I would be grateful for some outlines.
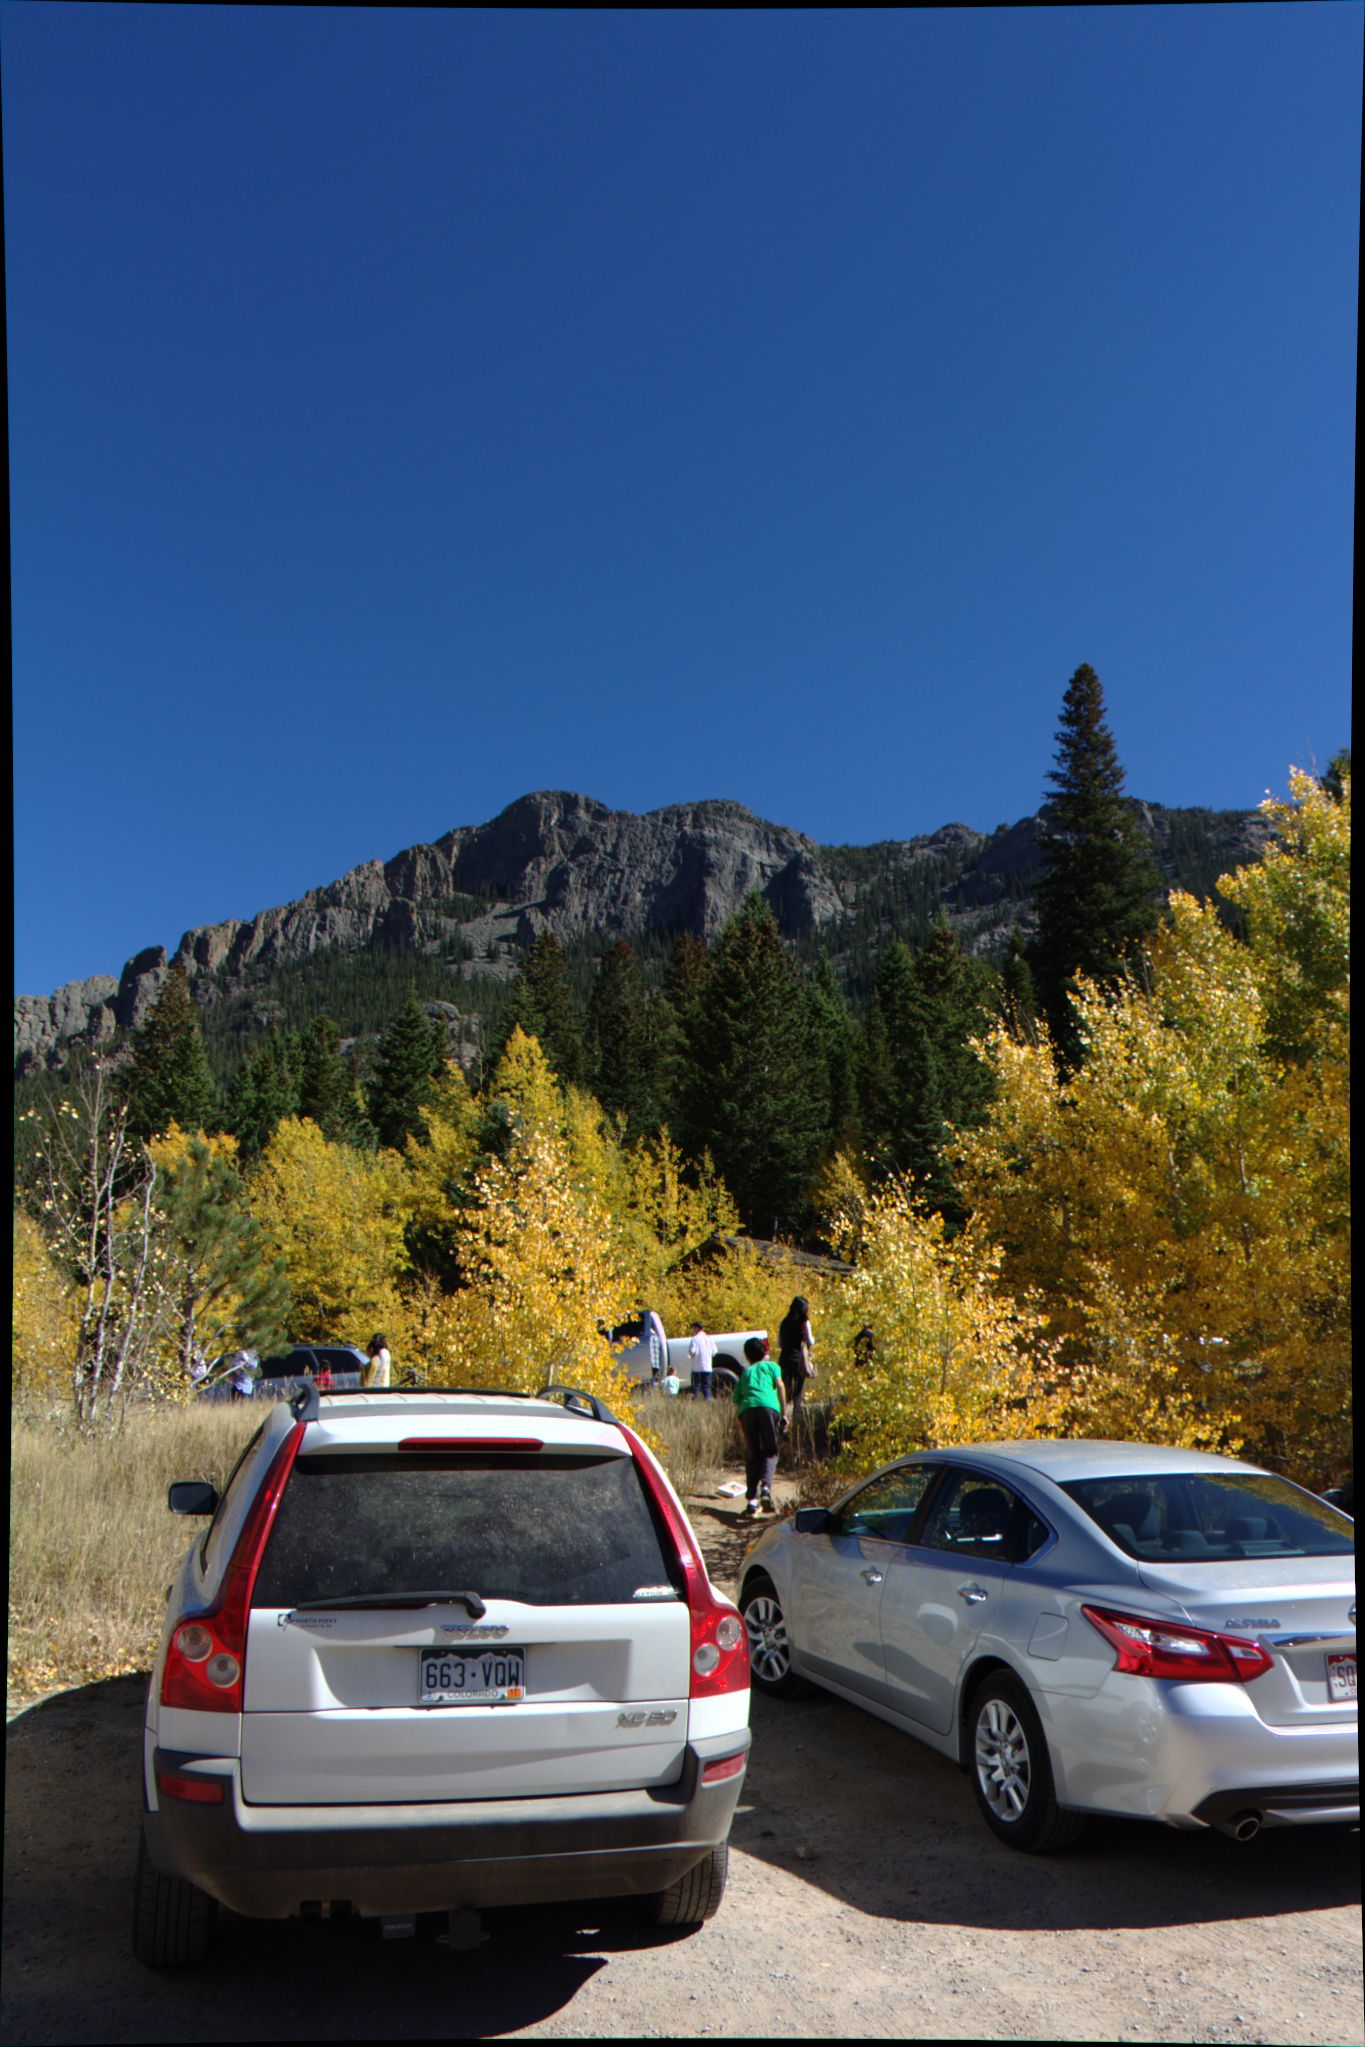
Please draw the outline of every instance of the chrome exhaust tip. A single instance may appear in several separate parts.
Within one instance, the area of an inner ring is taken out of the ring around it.
[[[1237,1842],[1248,1842],[1258,1834],[1262,1825],[1262,1815],[1258,1812],[1249,1810],[1238,1815],[1227,1823],[1227,1830]]]

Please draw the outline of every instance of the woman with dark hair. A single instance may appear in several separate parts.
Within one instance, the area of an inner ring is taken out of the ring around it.
[[[386,1338],[382,1333],[375,1333],[367,1347],[368,1363],[362,1375],[362,1384],[366,1387],[388,1388],[390,1381],[391,1362]]]
[[[804,1297],[796,1296],[778,1328],[779,1349],[778,1361],[790,1415],[794,1423],[804,1397],[806,1381],[815,1374],[811,1356],[814,1340],[809,1319],[809,1305]]]

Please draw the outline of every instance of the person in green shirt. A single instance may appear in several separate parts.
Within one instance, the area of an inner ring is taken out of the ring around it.
[[[746,1516],[757,1517],[761,1511],[774,1512],[771,1490],[776,1468],[779,1440],[786,1427],[786,1395],[778,1365],[769,1358],[767,1338],[750,1337],[744,1344],[745,1365],[736,1383],[732,1399],[746,1440]]]

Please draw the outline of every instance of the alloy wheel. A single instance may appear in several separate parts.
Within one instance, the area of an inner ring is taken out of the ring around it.
[[[1032,1785],[1031,1759],[1025,1727],[1008,1701],[997,1695],[984,1700],[977,1720],[975,1742],[976,1774],[984,1799],[999,1820],[1008,1824],[1023,1819],[1028,1807]]]
[[[774,1597],[759,1593],[746,1604],[743,1616],[748,1636],[751,1671],[760,1682],[778,1684],[791,1675],[791,1658],[784,1614]]]

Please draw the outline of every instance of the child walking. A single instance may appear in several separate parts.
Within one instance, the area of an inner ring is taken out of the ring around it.
[[[750,1337],[744,1344],[745,1366],[736,1383],[732,1399],[746,1440],[746,1515],[754,1519],[761,1511],[774,1512],[771,1490],[775,1474],[780,1436],[786,1426],[786,1397],[778,1367],[769,1357],[767,1338]]]

